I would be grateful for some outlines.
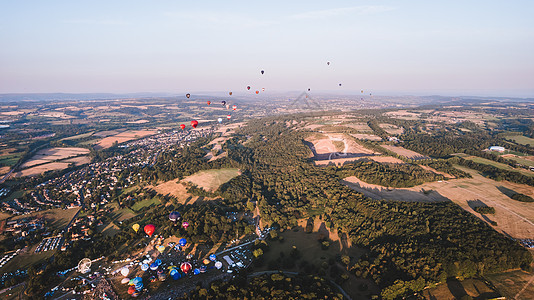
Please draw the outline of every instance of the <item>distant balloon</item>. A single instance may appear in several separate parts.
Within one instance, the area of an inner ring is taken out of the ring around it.
[[[263,75],[264,74],[264,70],[261,70],[261,74]]]
[[[159,266],[155,262],[151,264],[150,267],[151,270],[157,270]]]
[[[265,90],[265,88],[262,88],[262,92],[266,91]]]
[[[365,91],[361,90],[361,94],[362,93]]]
[[[258,94],[259,94],[259,91],[257,89],[255,93]]]
[[[181,218],[181,216],[179,212],[174,211],[169,214],[169,220],[173,221],[174,222],[175,222]]]
[[[208,259],[204,259],[203,262],[203,264],[208,265],[210,262],[210,260]]]
[[[187,274],[187,273],[191,271],[192,267],[192,266],[189,262],[185,262],[180,265],[180,270],[181,268],[182,272]]]
[[[125,267],[123,267],[120,272],[122,276],[123,275],[124,277],[128,276],[129,272],[130,272],[129,268]]]
[[[214,263],[216,264],[214,265],[217,269],[221,269],[222,267],[222,262],[218,261]]]
[[[237,107],[236,105],[233,105],[233,109],[234,111],[238,108]]]
[[[139,232],[138,231],[140,227],[140,225],[136,223],[137,224],[133,224],[132,227],[135,232]]]
[[[207,269],[206,265],[201,265],[200,267],[200,271],[201,273],[205,273]]]
[[[135,287],[133,285],[129,287],[127,293],[128,291],[128,294],[132,295],[135,291]]]
[[[165,249],[165,246],[163,245],[159,245],[157,248],[157,250],[161,253],[163,253]]]
[[[181,124],[180,127],[183,131],[184,130],[186,126],[185,124]]]
[[[339,86],[342,86],[341,82],[340,84],[339,82]]]
[[[209,257],[209,258],[211,261],[215,261],[216,259],[216,255],[215,254],[211,254]]]
[[[187,228],[189,225],[189,223],[185,221],[182,223],[182,227],[186,229],[187,229]]]
[[[211,101],[207,101],[207,104],[210,105],[211,105]]]
[[[221,103],[223,107],[224,106],[226,105],[226,101],[222,101]]]
[[[179,245],[183,247],[187,244],[187,240],[185,238],[181,238],[179,241]]]
[[[147,271],[149,269],[149,265],[145,263],[141,265],[141,270],[143,271]]]
[[[230,120],[231,119],[231,115],[227,115],[227,119]]]
[[[181,278],[181,274],[180,273],[177,269],[173,268],[170,272],[170,276],[175,280],[177,280],[177,279]]]
[[[193,275],[197,275],[200,274],[200,270],[197,268],[195,268],[193,272],[195,274]]]
[[[330,61],[327,61],[327,65],[330,65]]]
[[[161,259],[157,259],[153,262],[159,266],[163,263],[162,262]]]
[[[153,224],[149,224],[144,227],[144,229],[145,233],[151,237],[153,234],[155,230],[155,226]]]
[[[222,123],[223,119],[221,118],[219,118],[217,119],[218,123]]]
[[[249,86],[247,86],[247,90],[250,90],[251,87]]]
[[[229,92],[230,97],[233,93],[231,92]]]
[[[124,284],[128,283],[130,279],[128,278],[123,278],[121,281],[122,284]]]
[[[191,121],[191,125],[194,129],[195,128],[198,126],[198,121],[194,120]]]
[[[226,106],[226,109],[229,109],[230,107],[230,105],[228,103]]]
[[[186,94],[186,98],[190,98],[191,95],[188,93]]]
[[[308,91],[311,91],[310,87],[309,89],[308,87]]]

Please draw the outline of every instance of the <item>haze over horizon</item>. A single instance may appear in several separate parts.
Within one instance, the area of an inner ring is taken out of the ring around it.
[[[527,1],[502,2],[498,1],[452,1],[441,3],[414,1],[403,3],[392,1],[338,1],[332,2],[310,1],[255,3],[241,1],[229,3],[206,1],[201,4],[193,3],[124,1],[83,3],[63,1],[29,1],[21,2],[1,1],[0,9],[0,93],[113,93],[166,92],[170,93],[231,91],[243,94],[248,84],[254,89],[280,92],[310,89],[323,92],[352,93],[361,89],[378,94],[446,95],[451,96],[468,95],[518,97],[534,97],[534,22],[532,18],[534,3]]]

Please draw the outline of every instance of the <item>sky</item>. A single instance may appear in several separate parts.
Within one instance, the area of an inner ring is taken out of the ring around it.
[[[245,94],[247,85],[253,90],[265,88],[267,92],[302,91],[309,88],[315,91],[354,93],[363,90],[377,94],[464,95],[534,97],[534,1],[469,1],[312,1],[82,1],[22,1],[0,0],[0,93],[83,93],[104,92],[109,93],[162,92],[172,93],[221,92],[232,91]]]

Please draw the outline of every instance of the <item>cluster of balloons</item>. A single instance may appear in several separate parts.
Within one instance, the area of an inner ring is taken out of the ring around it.
[[[128,294],[129,294],[133,297],[138,297],[144,286],[141,277],[135,277],[125,282],[127,282],[129,286],[128,290]],[[125,281],[123,278],[123,282]]]

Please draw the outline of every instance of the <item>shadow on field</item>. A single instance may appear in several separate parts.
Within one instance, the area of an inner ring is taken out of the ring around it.
[[[516,194],[518,193],[510,189],[503,186],[497,186],[497,189],[501,192],[507,196],[511,198],[514,194]]]
[[[447,286],[450,292],[456,299],[460,299],[464,296],[468,294],[467,293],[464,288],[461,282],[457,280],[451,280],[447,281]]]

